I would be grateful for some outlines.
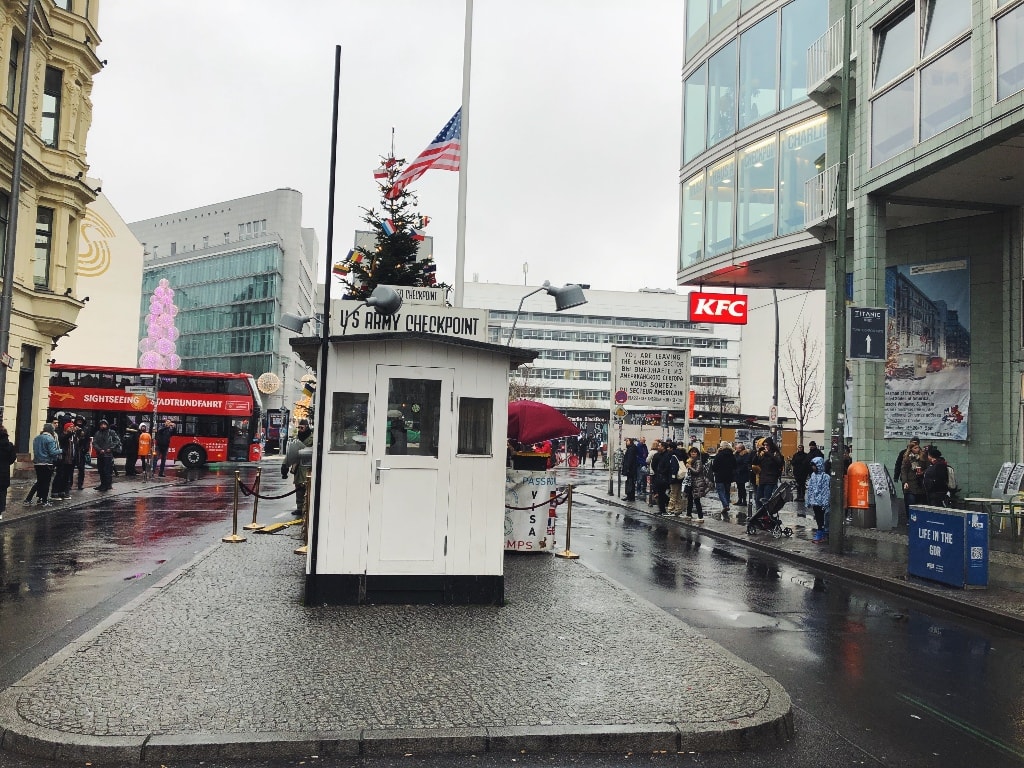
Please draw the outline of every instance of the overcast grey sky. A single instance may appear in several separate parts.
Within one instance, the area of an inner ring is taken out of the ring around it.
[[[90,175],[103,179],[103,190],[127,222],[283,187],[304,193],[304,225],[315,228],[326,251],[331,111],[335,44],[342,49],[334,259],[347,253],[363,207],[379,205],[372,171],[389,149],[394,126],[396,155],[411,161],[441,129],[461,102],[464,0],[174,0],[166,3],[102,0],[99,57],[109,62],[94,81],[94,119],[87,146]],[[523,283],[523,262],[529,262],[529,284],[583,282],[604,289],[675,286],[683,3],[671,0],[475,0],[466,249],[466,280]],[[434,169],[414,183],[419,212],[431,216],[439,281],[453,282],[458,174]]]

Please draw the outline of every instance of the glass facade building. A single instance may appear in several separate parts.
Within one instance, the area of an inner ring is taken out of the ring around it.
[[[1024,172],[1024,12],[1024,0],[858,0],[847,18],[844,0],[692,0],[687,3],[682,88],[678,277],[680,284],[743,288],[800,288],[822,292],[826,300],[825,367],[838,381],[826,381],[826,432],[843,428],[860,459],[877,462],[897,453],[911,432],[939,446],[972,491],[988,493],[1003,462],[1024,462]],[[942,321],[904,338],[888,333],[884,365],[846,359],[842,330],[845,305],[888,309],[893,329],[908,321],[887,291],[896,278],[913,280],[924,301]],[[836,241],[840,221],[847,226],[842,259]],[[956,428],[942,417],[955,399]],[[842,51],[846,31],[852,42],[849,58]],[[850,91],[841,90],[845,68]]]
[[[719,259],[745,247],[804,230],[803,184],[822,170],[828,127],[824,111],[807,99],[806,48],[828,28],[828,6],[821,0],[791,0],[785,3],[700,0],[687,4],[686,62],[683,74],[683,110],[679,270],[682,275],[700,268],[702,262]]]
[[[144,247],[143,285],[139,313],[139,337],[146,337],[150,300],[162,279],[174,289],[176,348],[183,369],[253,374],[274,373],[284,382],[282,406],[298,397],[300,379],[307,369],[293,354],[288,341],[292,334],[277,325],[283,312],[314,315],[315,277],[319,246],[314,231],[301,227],[301,194],[295,190],[281,189],[129,224]]]

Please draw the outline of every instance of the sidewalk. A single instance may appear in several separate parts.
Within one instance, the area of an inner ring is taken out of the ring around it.
[[[989,585],[984,589],[959,589],[907,575],[907,530],[882,531],[845,526],[844,554],[833,554],[828,546],[811,542],[814,520],[811,511],[806,509],[808,517],[798,517],[804,510],[803,503],[789,502],[780,514],[783,524],[795,530],[791,538],[773,539],[770,533],[762,532],[752,536],[746,533],[746,524],[736,524],[736,506],[730,510],[730,522],[720,521],[721,504],[713,493],[701,499],[706,521],[700,526],[685,516],[663,516],[645,501],[631,503],[609,495],[607,474],[570,472],[567,482],[577,483],[578,492],[609,504],[671,521],[721,539],[729,540],[839,576],[924,602],[960,615],[987,622],[1012,631],[1024,633],[1024,555],[1019,544],[1015,547],[1009,542],[993,540],[989,555]]]
[[[24,517],[44,514],[62,508],[76,507],[106,497],[116,496],[131,492],[141,492],[150,486],[154,491],[169,483],[183,482],[185,478],[185,470],[175,465],[173,472],[169,466],[164,477],[154,476],[148,480],[143,478],[142,473],[132,476],[126,476],[122,470],[114,477],[112,490],[104,492],[95,490],[100,481],[96,467],[86,467],[82,491],[73,484],[70,500],[56,500],[51,493],[49,507],[38,504],[36,498],[31,502],[25,502],[26,497],[35,482],[35,478],[22,473],[12,479],[8,495],[7,505],[0,524]]]
[[[304,559],[293,553],[300,533],[294,527],[273,535],[248,533],[245,544],[216,544],[0,694],[1,748],[54,760],[135,761],[359,755],[370,756],[496,752],[698,752],[745,749],[784,742],[792,733],[791,699],[777,682],[669,615],[578,562],[542,554],[505,556],[506,606],[302,606]],[[261,503],[261,520],[291,506],[291,499]],[[277,473],[267,472],[265,493],[272,496],[286,486]]]

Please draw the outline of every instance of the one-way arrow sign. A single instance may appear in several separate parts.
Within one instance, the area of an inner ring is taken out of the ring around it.
[[[885,308],[859,307],[849,307],[847,322],[847,342],[848,358],[879,361],[884,361],[886,357],[886,324],[887,312]]]

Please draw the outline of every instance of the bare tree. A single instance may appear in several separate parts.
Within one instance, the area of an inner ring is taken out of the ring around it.
[[[527,399],[536,400],[540,394],[540,388],[529,382],[530,374],[533,368],[528,365],[523,365],[509,374],[509,401],[513,401]]]
[[[781,372],[783,379],[782,386],[786,403],[795,416],[798,427],[798,442],[802,444],[805,425],[822,410],[822,387],[820,373],[822,350],[819,340],[811,335],[810,325],[804,323],[795,333],[791,339],[785,353]]]

